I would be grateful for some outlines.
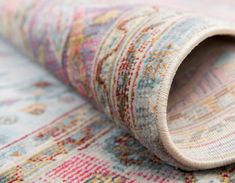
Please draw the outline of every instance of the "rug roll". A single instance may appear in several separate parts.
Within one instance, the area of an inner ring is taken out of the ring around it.
[[[41,64],[66,84],[70,85],[81,95],[85,97],[117,124],[123,126],[151,152],[167,163],[186,170],[214,168],[235,162],[235,140],[232,135],[235,124],[235,41],[233,37],[235,33],[235,25],[218,20],[188,13],[182,13],[156,6],[137,6],[133,5],[112,7],[91,4],[80,1],[60,0],[51,1],[43,0],[10,0],[0,2],[0,32],[3,37],[24,53]]]

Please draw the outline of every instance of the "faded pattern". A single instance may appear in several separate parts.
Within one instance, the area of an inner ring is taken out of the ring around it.
[[[0,182],[67,182],[115,182],[164,181],[183,182],[190,175],[184,172],[179,171],[163,163],[156,157],[151,154],[125,131],[113,126],[101,113],[97,111],[87,102],[82,99],[40,67],[24,57],[8,46],[3,42],[0,43],[0,73],[1,89],[0,110],[1,114],[0,121],[0,135],[1,139],[0,156]]]
[[[1,91],[0,110],[1,114],[0,121],[0,135],[1,139],[0,154],[0,182],[6,183],[11,182],[119,182],[226,182],[234,180],[234,166],[224,168],[216,170],[197,172],[186,172],[167,165],[155,156],[150,154],[144,147],[127,132],[115,126],[89,104],[67,88],[39,66],[34,64],[2,41],[0,43],[0,74]]]

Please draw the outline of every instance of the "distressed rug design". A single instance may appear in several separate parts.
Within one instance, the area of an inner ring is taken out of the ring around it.
[[[192,13],[181,8],[187,6],[185,1],[180,8],[167,7],[162,1],[142,5],[135,1],[127,3],[114,3],[107,1],[85,0],[0,0],[0,33],[1,37],[0,48],[0,182],[149,182],[234,182],[235,141],[235,14],[233,19],[229,11],[219,18],[212,10],[207,13],[203,10]],[[234,4],[226,0],[227,9]],[[190,6],[196,5],[196,2],[191,2]]]

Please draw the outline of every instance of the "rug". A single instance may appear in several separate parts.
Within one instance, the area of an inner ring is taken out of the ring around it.
[[[44,0],[12,0],[0,2],[0,33],[2,37],[0,54],[2,62],[1,70],[0,123],[1,148],[0,175],[1,182],[169,182],[189,182],[232,181],[234,168],[232,164],[235,158],[234,143],[235,68],[234,64],[235,56],[235,24],[229,19],[218,18],[182,11],[159,5],[141,5],[137,3],[109,5],[110,2],[59,0],[52,1]],[[191,171],[204,169],[211,169],[206,171]],[[212,170],[225,165],[229,166]]]

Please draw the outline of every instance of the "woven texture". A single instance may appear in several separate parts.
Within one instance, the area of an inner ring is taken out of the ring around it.
[[[223,180],[224,173],[222,169],[209,172],[206,177],[197,172],[193,174],[177,170],[163,163],[167,163],[184,170],[211,169],[235,162],[234,134],[235,78],[235,38],[235,25],[222,20],[169,9],[154,5],[149,6],[129,5],[107,6],[106,3],[98,5],[93,2],[62,0],[51,1],[45,0],[11,0],[9,1],[0,1],[0,33],[4,39],[24,55],[20,55],[10,48],[2,46],[3,53],[9,66],[4,66],[5,77],[2,81],[3,105],[11,106],[2,110],[6,113],[1,119],[2,124],[1,169],[1,180],[5,182],[16,181],[43,182],[62,181],[77,182],[105,180],[120,182],[170,180],[174,182],[186,181],[202,180]],[[64,84],[72,87],[83,99],[77,96],[47,73],[37,66],[27,62],[26,55],[28,59],[38,62]],[[232,172],[234,168],[228,167],[226,171]],[[21,64],[16,61],[21,58]],[[10,133],[4,134],[6,130]]]

